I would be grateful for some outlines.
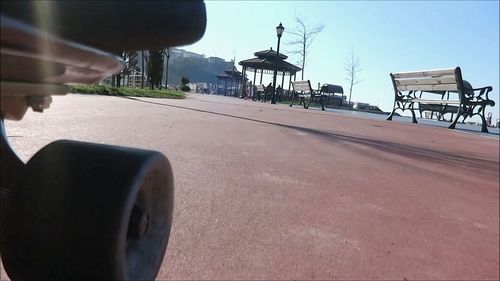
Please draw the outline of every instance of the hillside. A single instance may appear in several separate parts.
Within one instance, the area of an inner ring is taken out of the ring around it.
[[[205,58],[189,57],[184,57],[180,55],[174,55],[170,57],[169,72],[169,84],[178,84],[182,76],[188,77],[191,82],[217,83],[216,75],[223,74],[224,70],[231,69],[233,63],[222,60],[210,60]]]

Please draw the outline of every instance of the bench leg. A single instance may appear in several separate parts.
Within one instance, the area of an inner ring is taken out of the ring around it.
[[[481,105],[480,113],[477,115],[480,115],[482,122],[482,127],[481,132],[488,133],[490,133],[489,132],[487,128],[487,123],[485,117],[485,110],[486,106],[485,105]]]
[[[289,105],[289,107],[292,107],[295,100],[295,93],[293,92],[292,91],[291,102]]]
[[[454,118],[456,119],[450,124],[451,125],[447,128],[451,129],[455,129],[456,124],[458,120],[458,118]]]
[[[322,96],[321,99],[322,111],[325,111],[325,106],[328,106],[328,97],[326,96]]]
[[[395,100],[393,107],[393,109],[391,113],[388,117],[387,120],[390,121],[391,121],[395,112],[396,108],[396,102]]]
[[[416,119],[416,115],[414,111],[414,107],[413,103],[411,103],[410,108],[409,108],[412,114],[412,123],[416,123],[414,124],[418,123]],[[431,116],[432,118],[432,115]]]
[[[395,109],[393,109],[391,113],[386,120],[391,121],[395,112]]]
[[[459,105],[459,108],[453,121],[448,128],[451,129],[455,129],[456,124],[461,115],[460,113],[460,109],[461,109]]]
[[[308,109],[312,101],[312,98],[310,98],[307,104],[307,106],[305,100],[304,101],[304,108],[307,109]]]
[[[482,127],[481,132],[488,133],[489,133],[488,129],[487,128],[487,123],[485,118],[483,114],[479,115],[481,116],[482,122]]]
[[[412,116],[412,123],[416,123],[414,124],[418,123],[416,119],[416,116],[414,110],[411,110]]]

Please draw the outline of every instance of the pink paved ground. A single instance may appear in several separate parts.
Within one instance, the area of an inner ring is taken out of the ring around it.
[[[110,97],[72,95],[67,97],[56,97],[52,107],[43,114],[29,113],[22,122],[7,122],[8,136],[25,161],[46,143],[62,138],[130,146],[159,150],[168,156],[173,166],[176,185],[174,223],[166,257],[158,279],[409,279],[499,279],[499,140],[446,129],[406,123],[360,119],[343,114],[257,103],[231,98],[193,95],[185,100],[141,99],[146,102]]]

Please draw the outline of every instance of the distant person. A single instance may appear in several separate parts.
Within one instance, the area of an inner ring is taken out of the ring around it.
[[[265,89],[267,93],[272,93],[273,87],[272,88],[272,83],[269,83],[266,88],[267,89]]]
[[[273,89],[272,84],[273,83],[269,83],[267,87],[266,88],[266,92],[267,92],[270,91],[268,92],[272,91],[272,87]]]
[[[487,121],[487,126],[491,126],[492,122],[492,114],[493,113],[489,112],[486,119]]]
[[[253,100],[254,91],[253,91],[254,89],[252,81],[249,81],[249,83],[247,87],[248,87],[247,89],[247,93],[248,93],[246,98],[251,97]]]
[[[265,89],[265,93],[263,101],[266,102],[267,99],[272,95],[273,91],[272,83],[269,83],[267,87]]]
[[[281,98],[283,90],[281,87],[281,85],[278,85],[277,89],[276,87],[276,95],[279,103],[280,101],[281,103]]]

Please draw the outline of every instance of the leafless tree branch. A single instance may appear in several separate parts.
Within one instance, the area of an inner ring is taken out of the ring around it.
[[[346,72],[346,80],[349,81],[350,85],[349,90],[349,101],[348,105],[350,108],[351,104],[351,98],[353,87],[354,86],[358,84],[362,81],[359,77],[359,73],[363,70],[360,67],[359,57],[355,56],[354,52],[352,50],[350,58],[347,58],[345,63],[344,68]]]
[[[301,79],[304,80],[304,70],[306,62],[306,58],[308,54],[310,46],[318,34],[324,30],[324,25],[322,24],[312,27],[307,25],[303,19],[299,17],[295,17],[296,27],[287,32],[287,34],[292,35],[293,39],[286,44],[294,48],[288,53],[302,56],[300,60],[302,67]]]

